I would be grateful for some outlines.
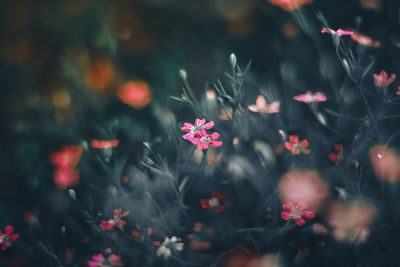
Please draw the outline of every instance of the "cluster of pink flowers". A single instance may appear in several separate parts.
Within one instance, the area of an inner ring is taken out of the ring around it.
[[[206,130],[210,129],[214,127],[214,122],[212,121],[207,124],[205,119],[199,120],[201,119],[196,119],[194,125],[190,123],[185,123],[181,129],[182,131],[189,132],[183,136],[183,138],[197,145],[199,149],[208,149],[209,145],[215,147],[221,146],[224,142],[216,140],[220,135],[219,133],[215,132],[210,135],[207,134]]]
[[[296,205],[289,201],[284,204],[283,203],[282,209],[285,210],[281,212],[281,215],[282,219],[287,220],[285,221],[293,219],[297,225],[301,226],[305,224],[306,222],[304,218],[308,219],[312,219],[315,215],[315,211],[307,211],[307,204],[303,201],[298,201]]]

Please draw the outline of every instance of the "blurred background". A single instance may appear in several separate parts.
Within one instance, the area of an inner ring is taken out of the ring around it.
[[[170,99],[171,95],[181,95],[182,81],[178,75],[179,69],[185,69],[195,94],[199,95],[212,88],[212,83],[230,68],[228,58],[234,52],[241,67],[253,60],[245,89],[249,98],[249,105],[262,90],[269,87],[281,99],[286,95],[280,88],[289,86],[316,90],[327,86],[327,76],[335,80],[343,75],[330,36],[320,34],[322,24],[315,14],[322,14],[331,28],[354,28],[381,41],[383,48],[387,42],[399,47],[400,41],[396,31],[400,19],[397,0],[316,0],[302,9],[310,24],[305,28],[286,10],[266,0],[116,0],[112,1],[92,0],[15,0],[0,2],[0,127],[1,152],[0,165],[0,223],[22,225],[24,219],[21,214],[47,204],[49,195],[59,190],[53,180],[54,167],[49,160],[49,155],[65,144],[90,147],[90,140],[118,140],[125,145],[119,148],[118,153],[129,155],[127,159],[135,165],[143,152],[142,143],[168,137],[169,120],[177,127],[193,118],[187,106]],[[377,63],[389,68],[393,67],[391,54],[382,49]],[[327,70],[321,67],[320,56],[329,62]],[[87,176],[86,183],[90,183],[99,177]],[[57,207],[44,216],[52,217]],[[168,144],[160,147],[168,152]]]

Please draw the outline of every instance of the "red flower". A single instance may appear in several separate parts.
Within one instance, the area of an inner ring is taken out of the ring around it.
[[[377,74],[373,74],[374,80],[375,85],[381,88],[387,87],[389,85],[396,79],[396,75],[395,74],[391,74],[391,75],[389,78],[386,71],[382,70],[379,75]]]
[[[191,140],[192,143],[197,145],[199,149],[208,149],[209,145],[213,146],[214,147],[218,147],[222,145],[223,143],[224,142],[215,140],[220,136],[220,134],[216,132],[215,132],[210,135],[208,135],[205,131],[203,132],[198,132],[197,135],[199,137],[193,137]]]
[[[225,211],[225,207],[221,205],[221,203],[226,202],[229,198],[229,196],[227,195],[223,195],[219,192],[212,192],[212,198],[210,199],[200,199],[201,207],[205,209],[209,209],[214,208],[215,211],[218,212],[223,212]]]
[[[370,37],[363,34],[357,32],[353,32],[353,34],[349,36],[351,37],[353,41],[357,42],[360,44],[367,46],[375,47],[379,47],[380,46],[380,42],[379,41],[375,41],[371,38]]]
[[[321,33],[327,33],[335,35],[343,36],[344,35],[352,35],[353,33],[353,31],[347,31],[340,29],[339,29],[336,31],[330,28],[322,28]]]
[[[188,132],[187,134],[183,135],[183,139],[191,141],[196,135],[196,134],[201,132],[204,133],[206,129],[210,129],[213,128],[214,124],[213,120],[208,123],[204,123],[207,121],[205,119],[199,120],[201,119],[196,119],[194,125],[189,123],[184,123],[183,127],[180,129],[183,131]]]
[[[131,212],[129,211],[127,211],[121,214],[121,208],[119,209],[115,209],[114,211],[113,218],[106,221],[102,221],[100,225],[100,227],[103,231],[110,230],[115,226],[117,227],[121,227],[125,225],[126,223],[127,222],[121,219],[122,218],[126,216]]]
[[[286,202],[282,207],[284,211],[281,212],[281,215],[282,219],[287,220],[293,219],[297,225],[301,226],[305,224],[307,222],[303,219],[305,218],[310,219],[314,217],[315,215],[314,211],[306,211],[307,207],[307,204],[303,201],[298,201],[296,206],[293,205],[292,202]]]
[[[79,182],[79,173],[76,169],[72,168],[59,168],[55,170],[54,175],[54,182],[58,187],[60,190],[64,190],[69,187],[77,185]]]
[[[291,11],[297,9],[303,5],[309,4],[313,2],[313,0],[269,0],[269,2],[275,5],[277,5],[279,6],[286,11]]]
[[[5,227],[5,233],[3,234],[1,230],[0,233],[0,238],[1,250],[4,250],[8,248],[11,244],[11,243],[19,238],[19,234],[12,234],[14,231],[14,227],[9,225]]]
[[[330,153],[328,154],[328,158],[332,161],[336,163],[337,166],[343,158],[343,145],[341,144],[335,144],[334,147],[335,153]]]
[[[64,146],[61,150],[54,152],[50,155],[50,162],[55,166],[59,168],[69,168],[74,167],[78,164],[80,156],[81,156],[82,152],[82,147],[78,146]]]
[[[124,84],[120,87],[119,88],[117,92],[117,95],[123,103],[125,103],[137,109],[141,109],[148,105],[152,100],[152,96],[151,91],[147,83],[143,81],[131,81],[133,82],[128,82]]]
[[[92,140],[91,142],[91,146],[94,148],[104,148],[102,149],[110,148],[118,146],[119,142],[119,140]]]
[[[309,143],[306,139],[300,142],[299,141],[298,136],[294,135],[290,135],[292,136],[289,136],[289,142],[285,142],[284,144],[285,148],[292,152],[293,155],[297,155],[301,153],[308,154],[310,153],[310,150],[305,148],[309,145]]]
[[[326,96],[322,93],[321,92],[317,92],[314,94],[313,94],[309,91],[304,94],[296,96],[293,97],[294,100],[306,103],[317,102],[324,102],[327,100]]]

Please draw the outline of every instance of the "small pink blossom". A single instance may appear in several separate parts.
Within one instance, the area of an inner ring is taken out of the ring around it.
[[[106,221],[102,221],[100,225],[100,227],[103,231],[110,230],[115,226],[116,227],[121,227],[125,225],[126,223],[127,222],[123,220],[120,218],[126,217],[130,212],[131,211],[127,211],[123,213],[120,212],[122,212],[121,208],[119,209],[115,209],[114,211],[113,218]]]
[[[203,132],[199,132],[197,133],[197,137],[193,137],[190,141],[194,144],[197,144],[198,148],[201,149],[208,149],[209,145],[213,146],[214,147],[218,147],[222,145],[224,143],[221,141],[214,140],[218,138],[219,138],[220,134],[216,132],[215,132],[210,135],[208,135],[204,130]]]
[[[324,102],[328,99],[327,98],[323,93],[319,92],[313,94],[309,91],[304,94],[296,96],[293,97],[294,100],[306,103],[317,102]]]
[[[113,254],[107,257],[105,257],[101,254],[95,254],[97,255],[93,255],[91,261],[90,259],[87,263],[89,267],[103,267],[110,266],[108,267],[117,266],[123,266],[123,264],[121,260],[121,256],[120,256]]]
[[[0,238],[1,250],[4,250],[8,248],[11,244],[11,243],[19,238],[19,234],[12,234],[14,231],[14,227],[9,225],[7,226],[6,226],[4,234],[0,230]]]
[[[265,100],[264,96],[260,95],[257,98],[256,103],[257,104],[248,106],[248,109],[253,112],[266,113],[279,113],[280,103],[279,101],[272,102],[272,103],[268,105]]]
[[[375,85],[381,88],[387,87],[389,85],[396,79],[396,75],[395,74],[391,74],[391,75],[389,78],[386,71],[382,70],[379,74],[373,74],[374,80]]]
[[[340,29],[340,28],[336,31],[330,28],[322,28],[321,33],[328,33],[330,34],[342,36],[347,35],[352,35],[353,33],[353,31],[348,31]]]
[[[183,135],[183,139],[191,141],[198,133],[205,133],[205,131],[214,127],[214,122],[212,121],[208,122],[210,123],[205,123],[206,121],[205,119],[199,120],[201,119],[196,119],[194,125],[189,123],[184,123],[182,128],[180,129],[183,131],[188,132],[187,134]]]
[[[281,215],[282,219],[287,220],[293,219],[297,225],[301,226],[305,224],[306,222],[303,218],[309,219],[313,218],[315,215],[314,211],[306,211],[307,208],[307,204],[303,201],[298,201],[295,207],[292,202],[286,202],[282,207],[284,211],[281,212]]]
[[[370,37],[366,35],[357,32],[353,32],[353,34],[349,36],[351,37],[353,41],[357,42],[360,44],[367,46],[375,47],[379,47],[380,46],[380,42],[379,41],[375,41]]]

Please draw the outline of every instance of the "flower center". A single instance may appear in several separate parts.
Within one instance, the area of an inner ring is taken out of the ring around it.
[[[210,143],[211,139],[210,141],[210,138],[206,137],[203,137],[199,140],[203,143]]]
[[[213,208],[214,207],[218,204],[219,204],[219,201],[217,199],[213,198],[210,200],[210,204]]]
[[[301,151],[302,149],[300,145],[296,144],[294,144],[293,147],[293,149],[297,151]]]
[[[200,131],[204,129],[204,126],[200,125],[196,126],[195,126],[191,128],[191,130],[193,133],[197,133],[195,132]]]
[[[296,210],[291,213],[291,214],[293,218],[301,218],[302,212],[298,210]]]

